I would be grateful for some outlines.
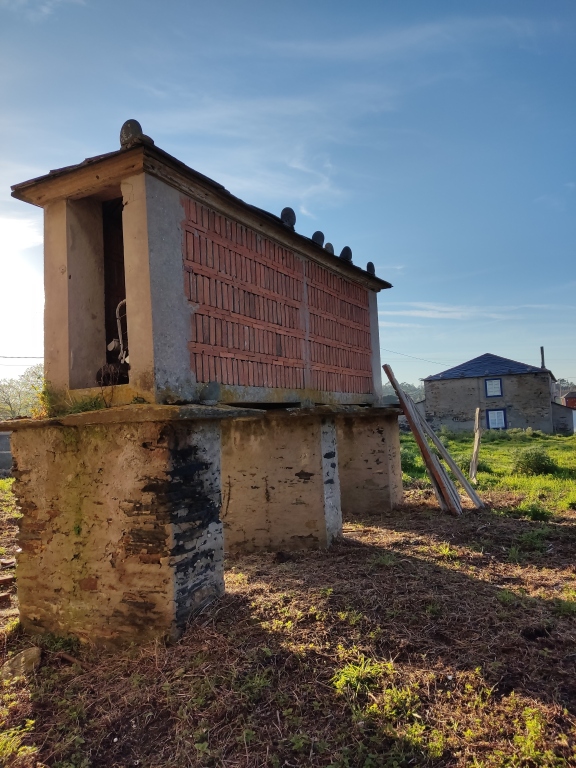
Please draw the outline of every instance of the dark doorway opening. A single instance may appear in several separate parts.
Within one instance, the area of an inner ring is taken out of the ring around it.
[[[105,371],[99,372],[100,383],[108,385],[128,383],[128,335],[126,319],[126,292],[122,217],[123,201],[121,197],[102,202],[104,277],[105,329],[107,346]]]

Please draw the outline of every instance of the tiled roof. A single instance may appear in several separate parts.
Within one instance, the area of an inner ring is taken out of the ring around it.
[[[516,374],[539,373],[547,370],[535,366],[529,365],[488,353],[486,353],[462,364],[439,373],[427,377],[424,381],[444,380],[448,379],[471,378],[490,376],[498,376]]]
[[[576,391],[571,391],[562,396],[564,398],[576,398]]]
[[[142,146],[146,154],[173,166],[185,175],[209,185],[240,205],[249,209],[256,214],[284,227],[286,226],[282,219],[274,214],[263,209],[245,202],[231,194],[224,186],[195,170],[155,145],[150,139],[146,141],[137,141],[127,148],[123,148],[107,153],[88,158],[80,163],[52,170],[47,174],[22,182],[11,187],[13,197],[29,202],[26,198],[25,193],[28,188],[55,178],[74,172],[83,167],[95,165],[136,149]],[[323,257],[345,269],[354,278],[354,273],[371,282],[378,290],[392,288],[392,284],[349,261],[345,261],[309,238],[296,232],[292,227],[292,234],[297,238],[305,241],[308,247],[318,248],[322,252]]]

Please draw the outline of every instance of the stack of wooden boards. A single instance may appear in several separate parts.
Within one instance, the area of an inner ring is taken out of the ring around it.
[[[410,396],[401,389],[389,365],[384,365],[383,368],[398,397],[406,418],[421,452],[424,462],[441,509],[455,515],[460,515],[462,511],[462,502],[457,489],[438,457],[433,451],[428,442],[429,439],[440,456],[446,463],[472,501],[476,508],[481,509],[485,506],[447,450],[430,426],[420,414]]]

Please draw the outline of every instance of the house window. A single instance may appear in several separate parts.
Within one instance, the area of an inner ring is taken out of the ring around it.
[[[506,414],[505,409],[494,409],[486,411],[487,421],[487,425],[488,429],[507,429],[506,418]]]
[[[502,396],[502,381],[499,377],[494,379],[485,379],[485,387],[486,397],[498,397]]]

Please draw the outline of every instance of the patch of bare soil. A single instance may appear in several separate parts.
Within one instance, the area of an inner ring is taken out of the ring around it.
[[[44,663],[34,677],[5,687],[4,728],[21,728],[27,718],[35,720],[32,730],[20,733],[22,744],[36,748],[36,754],[7,760],[5,766],[42,764],[62,768],[197,767],[318,766],[373,768],[381,766],[576,766],[576,588],[574,519],[544,524],[483,512],[468,511],[460,520],[441,515],[424,491],[413,490],[401,510],[345,522],[345,539],[326,552],[260,554],[228,561],[226,596],[194,619],[179,643],[103,653],[57,638],[44,638]],[[6,650],[15,651],[32,643],[14,630],[8,634]]]

